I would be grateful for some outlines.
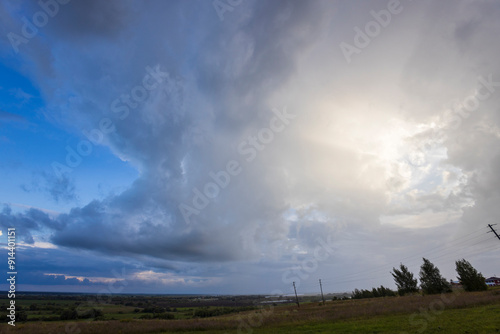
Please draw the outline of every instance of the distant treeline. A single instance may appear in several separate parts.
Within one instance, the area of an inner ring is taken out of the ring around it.
[[[423,257],[423,263],[420,268],[419,276],[420,284],[419,288],[418,281],[405,265],[401,263],[399,269],[393,268],[392,275],[398,289],[397,292],[382,286],[378,288],[372,288],[372,290],[361,290],[355,289],[352,293],[352,299],[384,297],[418,293],[431,294],[447,293],[452,291],[452,285],[441,274],[439,269],[431,262],[427,259]],[[487,289],[484,276],[479,272],[464,258],[455,262],[459,283],[465,291],[483,291]]]
[[[376,288],[372,288],[372,290],[368,290],[360,289],[362,290],[355,289],[352,294],[352,298],[354,299],[373,298],[379,297],[396,296],[397,294],[396,292],[392,290],[381,285],[380,287]]]
[[[196,309],[193,314],[193,317],[203,318],[208,317],[218,316],[233,313],[237,313],[239,312],[252,310],[256,309],[256,307],[248,306],[246,307],[219,307],[215,308],[203,307]]]

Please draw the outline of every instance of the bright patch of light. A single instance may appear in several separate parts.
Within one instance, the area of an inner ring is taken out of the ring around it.
[[[76,279],[81,282],[83,282],[87,280],[91,283],[110,284],[121,281],[124,281],[124,279],[120,278],[98,277],[94,277],[76,276],[62,274],[54,273],[44,273],[45,276],[49,276],[58,277],[62,276],[66,279]]]
[[[462,214],[460,211],[452,212],[438,212],[427,211],[415,215],[405,214],[388,216],[384,216],[380,218],[381,224],[390,224],[408,228],[428,228],[440,226],[444,223],[457,222],[460,218]]]
[[[175,275],[171,273],[161,273],[150,270],[134,273],[131,278],[133,279],[150,283],[159,283],[165,285],[197,285],[201,284],[206,285],[222,281],[220,278],[211,278],[192,276],[184,276],[180,277]]]
[[[47,242],[41,242],[35,241],[33,247],[37,248],[50,249],[56,249],[57,247],[57,246],[51,243]]]

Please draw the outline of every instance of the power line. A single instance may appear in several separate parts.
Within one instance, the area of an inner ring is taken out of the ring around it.
[[[412,258],[419,258],[428,253],[436,249],[449,246],[447,247],[451,248],[451,246],[457,246],[452,244],[454,243],[482,231],[480,230],[484,229],[484,227],[479,230],[475,231],[471,234],[465,235],[448,243],[448,245],[441,245],[430,249],[424,252],[417,255],[412,255],[402,259],[399,261],[403,261]],[[369,273],[375,270],[373,269],[368,269],[355,273],[338,276],[335,278],[342,278],[346,277],[355,276],[364,273]],[[469,241],[471,240],[467,240],[467,242]],[[376,268],[375,271],[377,271]]]
[[[481,230],[485,228],[482,228],[472,233],[473,234],[466,235],[452,241],[446,245],[442,245],[438,246],[419,254],[406,257],[400,260],[399,262],[410,259],[415,258],[415,259],[427,256],[426,254],[431,252],[433,250],[441,248],[446,247],[446,248],[433,253],[433,255],[440,254],[438,253],[452,251],[453,253],[457,252],[452,248],[465,244],[464,241],[463,241],[455,245],[456,242],[482,231]],[[364,274],[371,274],[384,271],[389,270],[394,266],[387,264],[382,268],[378,267],[361,271],[354,273],[337,276],[333,278],[324,280],[325,281],[330,282],[341,283],[336,279],[347,279],[347,282],[356,280],[355,277]],[[465,241],[466,243],[476,239],[479,237],[483,237],[485,235],[479,235],[469,239]],[[448,255],[449,254],[441,254],[440,257]],[[487,239],[479,241],[481,242]],[[433,258],[437,258],[434,255]]]
[[[468,253],[463,257],[471,257],[491,250],[498,249],[498,245],[494,245],[496,246],[489,247],[473,253]],[[349,279],[342,281],[333,281],[329,280],[328,282],[331,284],[338,284],[354,282],[366,280],[365,278],[352,278],[354,279]],[[446,254],[442,256],[446,256],[450,257],[450,255],[456,257],[456,255],[452,254]],[[387,269],[380,269],[382,270],[377,270],[380,271],[385,270]],[[436,258],[432,258],[433,262]],[[375,279],[378,276],[374,276]]]
[[[493,232],[500,241],[500,237],[492,226],[492,224],[489,224],[488,223],[488,227],[492,230],[491,231],[487,233]],[[493,225],[497,225],[495,224],[493,224]]]
[[[483,234],[478,235],[471,238],[469,237],[475,234],[482,231],[485,227],[470,234],[466,235],[454,240],[446,245],[442,245],[433,248],[424,252],[424,254],[440,248],[447,247],[445,248],[433,253],[435,254],[446,252],[437,256],[433,256],[432,259],[454,256],[455,257],[457,256],[457,252],[454,248],[460,245],[463,245],[468,243],[479,238],[483,237],[482,239],[475,243],[465,247],[470,248],[491,239],[490,237],[484,238]],[[338,276],[334,278],[325,280],[330,283],[337,284],[359,281],[366,279],[364,278],[357,279],[354,277],[364,273],[375,273],[387,270],[385,267],[382,269],[370,269],[355,273]],[[478,252],[461,252],[462,254],[460,256],[468,257],[477,255],[486,251],[494,250],[498,248],[498,246],[494,246],[483,249]],[[421,254],[407,257],[401,260],[408,259],[416,257],[420,257],[423,255]],[[347,280],[342,281],[338,281],[339,278],[347,278]],[[470,239],[464,240],[462,239],[469,238]],[[458,243],[457,241],[462,241]]]

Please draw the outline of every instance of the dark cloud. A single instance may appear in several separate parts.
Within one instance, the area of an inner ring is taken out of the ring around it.
[[[1,221],[0,223],[3,229],[6,230],[11,227],[16,227],[16,235],[21,238],[21,240],[29,244],[34,244],[32,233],[36,231],[42,231],[42,229],[59,230],[63,229],[66,224],[63,220],[55,220],[49,217],[45,212],[32,208],[22,213],[13,213],[9,205],[5,205],[0,215]]]
[[[27,291],[33,290],[38,291],[74,291],[91,292],[105,294],[111,293],[152,292],[167,288],[173,291],[189,293],[189,281],[196,285],[203,286],[210,283],[211,278],[207,276],[198,276],[199,266],[188,268],[183,268],[183,274],[179,276],[179,268],[168,262],[149,259],[145,257],[137,258],[109,256],[93,252],[79,250],[29,247],[18,245],[16,256],[18,260],[17,270],[24,273],[18,277],[17,283],[22,290]],[[0,288],[5,288],[5,284],[0,284]],[[216,276],[215,271],[209,274]],[[152,278],[149,273],[155,273]]]
[[[82,208],[75,208],[68,214],[61,215],[53,221],[69,223],[65,229],[54,234],[52,241],[61,246],[90,249],[117,254],[143,254],[160,258],[193,261],[223,261],[255,257],[258,252],[255,242],[244,230],[252,230],[256,238],[264,240],[282,237],[287,230],[265,221],[280,220],[281,211],[285,206],[278,190],[270,203],[270,196],[255,197],[248,194],[270,191],[273,186],[267,176],[258,182],[251,181],[263,170],[255,165],[234,189],[228,191],[196,218],[196,226],[188,226],[179,210],[180,203],[191,200],[193,187],[203,187],[209,172],[225,166],[225,162],[240,156],[230,145],[233,134],[243,131],[250,133],[269,123],[269,107],[263,104],[273,91],[285,85],[294,71],[296,59],[313,42],[318,31],[326,22],[317,16],[326,18],[319,7],[298,2],[289,1],[280,3],[257,3],[251,10],[252,14],[247,21],[231,23],[233,29],[221,28],[214,10],[211,26],[221,34],[214,35],[200,44],[202,52],[196,50],[198,61],[183,74],[187,79],[179,81],[177,71],[170,72],[157,90],[151,92],[147,101],[132,109],[125,120],[115,118],[116,132],[109,139],[109,144],[117,154],[137,163],[143,175],[123,194],[101,201],[95,201]],[[94,97],[95,102],[101,98],[104,115],[113,116],[107,108],[113,100],[131,89],[147,73],[146,66],[156,67],[147,63],[131,72],[121,91],[117,85],[105,96],[85,83],[107,75],[115,75],[116,67],[104,67],[111,46],[94,55],[105,62],[88,59],[84,64],[80,56],[65,60],[78,63],[77,68],[86,68],[76,85]],[[74,190],[66,180],[51,180],[46,177],[47,189],[56,200],[73,198]],[[80,119],[80,109],[97,122],[102,114],[91,105],[77,101],[66,110]],[[155,40],[144,40],[144,53],[179,60],[187,55],[158,52]],[[156,30],[165,19],[161,14],[147,19],[159,23],[153,26],[145,25],[134,33],[138,37]],[[200,143],[193,138],[193,133],[204,131],[210,140]],[[231,54],[243,47],[247,48],[245,52],[232,58],[225,57],[221,51]],[[228,202],[235,208],[221,216],[219,212]],[[164,59],[158,68],[166,74],[170,67]],[[119,64],[127,57],[125,52],[115,60]],[[247,103],[243,107],[239,102],[246,99]],[[199,99],[198,94],[205,95],[204,101]],[[90,12],[97,12],[96,8],[86,9]],[[197,87],[190,79],[202,84]],[[76,23],[71,29],[80,29]],[[211,107],[217,101],[217,110]],[[211,116],[205,111],[213,109]],[[97,111],[89,115],[89,110]],[[279,203],[276,209],[273,202]]]
[[[61,175],[60,177],[56,176],[52,173],[43,171],[34,173],[30,184],[22,184],[20,188],[27,192],[46,192],[56,202],[72,202],[77,199],[76,192],[75,193],[76,188],[74,183],[74,179],[70,178],[70,176],[66,174]]]

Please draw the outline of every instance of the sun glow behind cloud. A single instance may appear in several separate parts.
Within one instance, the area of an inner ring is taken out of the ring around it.
[[[383,110],[371,110],[361,107],[359,103],[344,106],[341,112],[339,106],[334,103],[324,103],[318,110],[318,116],[311,119],[307,138],[313,146],[325,148],[314,159],[318,164],[311,166],[312,174],[325,188],[336,187],[345,183],[345,187],[355,186],[356,182],[363,185],[364,191],[375,191],[383,194],[387,212],[381,216],[380,221],[408,228],[425,228],[442,225],[457,220],[462,209],[474,205],[470,200],[456,206],[452,214],[436,208],[429,211],[421,211],[429,197],[434,196],[434,200],[444,202],[451,195],[457,195],[467,180],[467,176],[458,168],[452,165],[446,164],[448,157],[446,148],[443,143],[442,132],[446,124],[441,122],[435,117],[426,123],[400,117],[397,106]],[[345,164],[349,166],[339,178],[338,173]],[[433,139],[429,139],[429,133],[436,133]]]

